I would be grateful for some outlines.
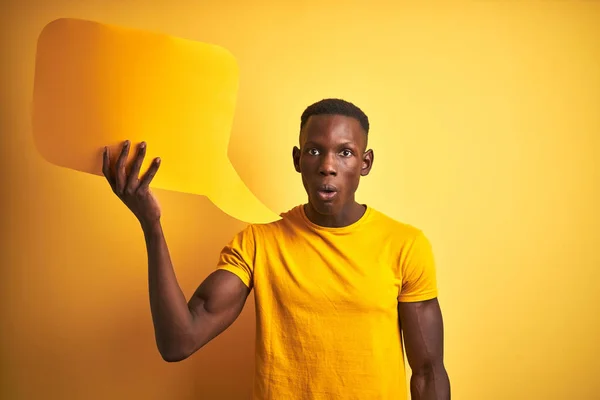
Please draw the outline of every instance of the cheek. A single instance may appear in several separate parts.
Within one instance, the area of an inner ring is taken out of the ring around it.
[[[345,180],[348,184],[349,188],[353,191],[357,189],[360,179],[361,175],[360,174],[361,172],[362,162],[353,162],[349,163],[346,163],[343,168]]]
[[[360,175],[362,168],[362,160],[352,159],[341,163],[341,166],[347,175],[355,177]]]
[[[316,166],[317,163],[316,163],[314,158],[302,157],[301,157],[299,161],[299,165],[302,172],[303,173],[309,173],[313,171]]]
[[[313,174],[310,173],[311,169],[311,165],[305,161],[301,159],[300,159],[299,163],[301,178],[302,176],[302,181],[305,187],[308,180],[308,176]]]

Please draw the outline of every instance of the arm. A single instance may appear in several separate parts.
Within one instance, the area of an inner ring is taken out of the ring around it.
[[[413,372],[411,377],[410,386],[412,400],[450,400],[450,384],[443,360],[443,320],[438,300],[436,298],[431,300],[416,302],[402,302],[398,303],[399,321],[403,334],[408,362]]]
[[[157,346],[163,359],[169,362],[176,362],[187,358],[230,326],[237,318],[242,310],[250,290],[236,275],[227,271],[217,270],[210,274],[200,285],[187,304],[176,278],[160,223],[155,223],[143,228],[146,240],[148,259],[149,287],[150,303]]]
[[[148,260],[148,277],[150,304],[158,350],[165,361],[171,362],[184,360],[232,324],[241,312],[250,290],[236,275],[226,271],[215,271],[200,285],[188,304],[177,281],[160,221],[161,211],[157,201],[148,186],[159,169],[160,159],[156,158],[143,176],[139,178],[139,173],[146,151],[146,144],[142,142],[129,172],[127,174],[126,162],[129,151],[130,143],[126,140],[113,168],[110,157],[109,150],[106,146],[103,155],[103,173],[115,194],[133,213],[141,224],[145,238]]]

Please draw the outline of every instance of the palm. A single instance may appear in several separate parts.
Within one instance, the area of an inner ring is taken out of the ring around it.
[[[140,168],[146,152],[146,145],[144,141],[139,145],[136,157],[128,174],[125,168],[125,164],[129,151],[129,141],[126,141],[123,146],[115,165],[114,174],[110,164],[110,154],[106,146],[103,157],[103,173],[110,185],[113,191],[133,213],[142,224],[155,222],[160,219],[161,213],[159,204],[149,187],[149,185],[156,173],[160,164],[160,159],[156,158],[142,177],[139,176]]]

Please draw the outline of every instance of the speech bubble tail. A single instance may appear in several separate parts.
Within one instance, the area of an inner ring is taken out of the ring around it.
[[[220,171],[208,182],[203,182],[203,186],[207,197],[220,209],[227,214],[236,219],[249,223],[267,223],[276,221],[281,219],[281,216],[274,212],[261,202],[249,189],[240,178],[237,172],[230,163],[227,163],[217,170]]]

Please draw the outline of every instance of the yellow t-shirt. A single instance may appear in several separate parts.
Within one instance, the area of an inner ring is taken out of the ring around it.
[[[217,268],[231,271],[254,290],[257,322],[254,389],[254,400],[407,400],[406,376],[397,308],[398,301],[420,301],[435,298],[437,294],[435,267],[430,243],[419,229],[396,221],[369,206],[357,223],[342,228],[327,228],[313,224],[306,216],[303,206],[297,206],[282,215],[282,219],[268,224],[252,224],[236,235],[222,251]]]

